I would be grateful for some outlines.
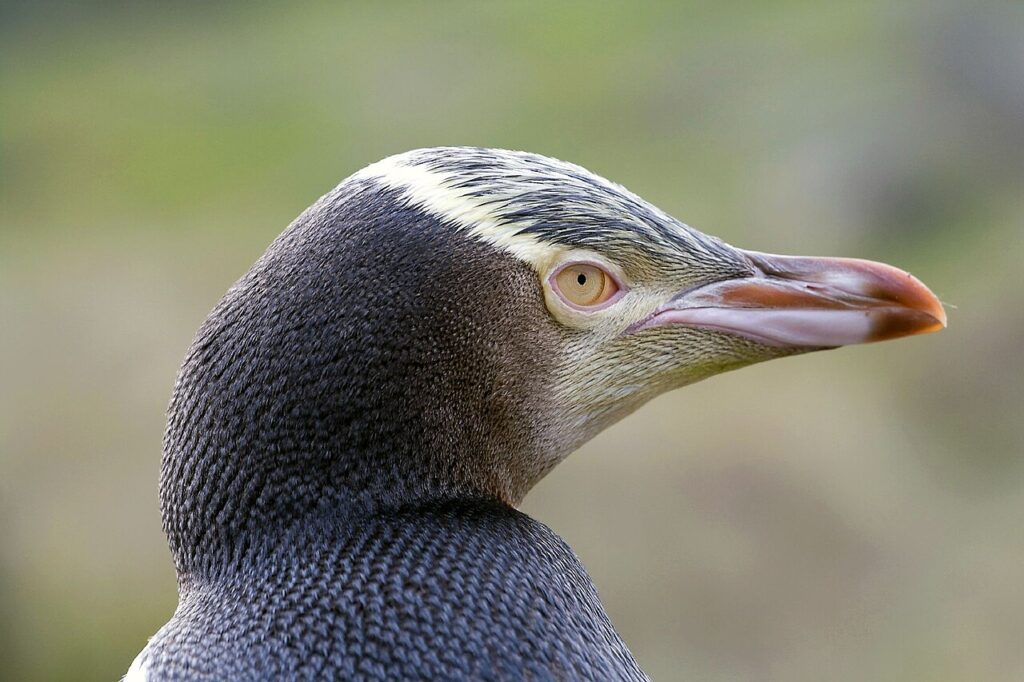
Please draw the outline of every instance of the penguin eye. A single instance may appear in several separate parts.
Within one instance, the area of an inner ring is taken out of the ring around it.
[[[573,263],[563,267],[552,278],[555,290],[568,303],[576,307],[590,308],[606,302],[614,296],[619,290],[619,286],[613,277],[598,266],[587,263]]]

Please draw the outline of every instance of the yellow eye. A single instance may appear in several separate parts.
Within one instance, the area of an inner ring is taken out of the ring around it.
[[[566,301],[576,306],[585,307],[595,306],[605,302],[609,299],[618,291],[618,287],[614,279],[599,267],[587,263],[569,264],[555,275],[555,283],[559,292]]]

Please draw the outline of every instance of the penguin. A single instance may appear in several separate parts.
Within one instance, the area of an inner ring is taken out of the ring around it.
[[[372,164],[343,181],[299,216],[228,291],[199,329],[174,382],[158,483],[162,521],[177,575],[180,604],[131,665],[126,680],[645,680],[646,676],[613,626],[583,565],[559,535],[515,508],[534,484],[585,441],[663,392],[753,363],[818,350],[937,331],[947,324],[942,304],[923,283],[898,268],[866,260],[781,256],[738,249],[684,224],[623,188],[576,165],[526,152],[464,147],[413,150]]]

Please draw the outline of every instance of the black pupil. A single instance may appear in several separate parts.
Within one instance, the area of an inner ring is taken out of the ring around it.
[[[581,273],[579,273],[577,277],[577,280],[578,284],[582,286],[586,284],[587,278],[585,274]]]

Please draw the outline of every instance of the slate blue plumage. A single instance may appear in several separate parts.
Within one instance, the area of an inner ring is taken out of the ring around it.
[[[361,181],[335,191],[306,211],[227,294],[198,332],[177,380],[169,412],[160,489],[164,524],[179,576],[180,607],[139,658],[146,679],[578,680],[643,679],[642,673],[609,622],[587,574],[568,546],[549,529],[511,508],[491,482],[496,457],[508,461],[524,480],[537,478],[553,464],[536,459],[526,423],[543,421],[558,333],[544,312],[536,275],[525,265],[411,205],[394,191]]]
[[[545,526],[506,506],[486,501],[462,501],[426,505],[357,517],[324,518],[295,527],[270,544],[251,548],[248,559],[214,580],[190,585],[171,627],[150,646],[150,679],[567,680],[612,680],[645,679],[605,615],[588,576],[568,546]]]

